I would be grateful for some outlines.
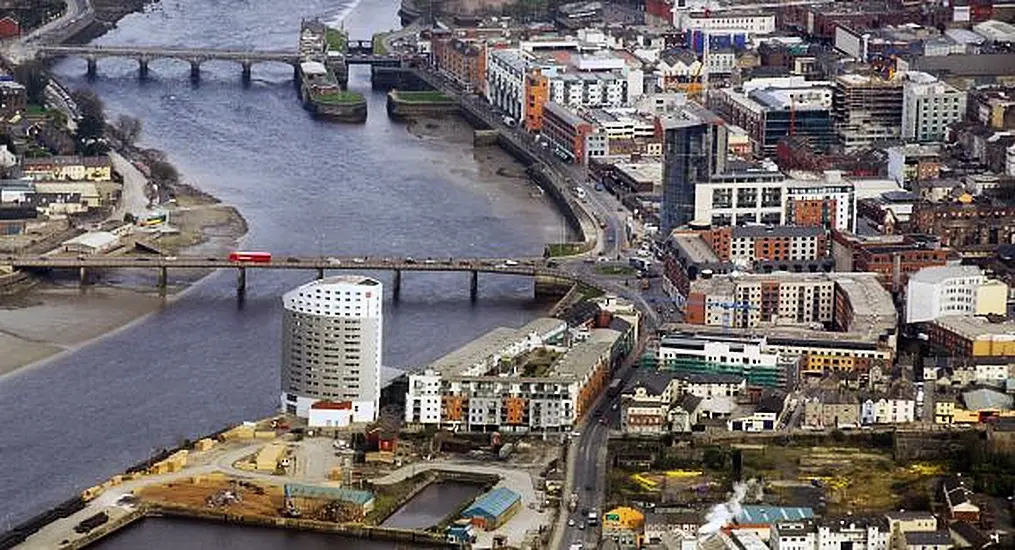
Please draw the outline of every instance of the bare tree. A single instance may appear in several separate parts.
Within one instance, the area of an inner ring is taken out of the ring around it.
[[[113,131],[117,137],[124,145],[129,147],[134,145],[140,137],[143,129],[142,121],[138,118],[124,114],[120,114],[113,125]]]
[[[150,174],[152,183],[162,186],[175,184],[179,182],[179,174],[173,165],[167,162],[161,161],[157,161],[150,164]]]

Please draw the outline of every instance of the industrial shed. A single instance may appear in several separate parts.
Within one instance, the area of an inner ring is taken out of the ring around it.
[[[462,517],[467,519],[474,525],[488,531],[497,529],[513,516],[521,507],[521,496],[512,490],[502,487],[498,487],[480,497],[462,513]]]
[[[119,246],[119,238],[111,233],[104,231],[96,231],[85,233],[64,242],[63,247],[65,252],[84,254],[100,254],[111,250]]]

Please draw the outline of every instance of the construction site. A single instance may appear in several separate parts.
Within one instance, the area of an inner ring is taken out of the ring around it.
[[[323,431],[289,426],[283,417],[244,424],[164,453],[147,463],[83,491],[78,509],[28,535],[23,548],[80,548],[148,515],[174,516],[317,531],[440,546],[469,542],[518,546],[532,545],[548,535],[563,477],[556,468],[560,447],[537,441],[505,441],[498,433],[470,438],[447,433],[408,435],[403,439],[380,422],[356,431]],[[493,492],[510,502],[490,520],[483,504]],[[387,521],[398,512],[398,521]]]

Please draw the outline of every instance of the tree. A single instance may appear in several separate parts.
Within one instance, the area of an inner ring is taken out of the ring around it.
[[[150,172],[151,181],[159,186],[163,186],[175,184],[179,182],[179,174],[173,165],[164,161],[157,161],[150,164],[149,168]]]
[[[80,116],[77,125],[76,136],[79,154],[88,155],[96,155],[105,153],[108,149],[103,140],[105,129],[105,121],[104,106],[94,91],[83,89],[73,91],[71,95]]]
[[[27,98],[28,102],[37,105],[44,105],[45,101],[45,96],[44,92],[49,83],[50,77],[47,70],[41,62],[35,60],[31,60],[16,66],[13,71],[15,80],[25,86]]]
[[[134,145],[141,135],[143,128],[142,122],[139,118],[130,116],[125,114],[122,114],[117,117],[116,121],[113,125],[113,131],[117,137],[124,145],[129,147]]]

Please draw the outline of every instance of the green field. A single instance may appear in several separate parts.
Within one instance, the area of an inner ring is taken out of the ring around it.
[[[622,276],[632,276],[638,273],[635,268],[628,266],[609,265],[607,266],[597,266],[596,271],[601,274],[605,275]]]
[[[343,30],[327,27],[325,31],[325,39],[328,45],[329,50],[332,51],[346,52],[348,47],[348,33]]]
[[[364,98],[362,94],[355,92],[342,91],[338,92],[333,92],[314,96],[313,99],[321,103],[338,105],[343,104],[351,104],[363,102]]]
[[[376,55],[387,55],[387,50],[384,44],[384,39],[389,32],[375,34],[372,38],[372,42],[373,52]]]
[[[393,93],[396,99],[408,103],[453,103],[454,99],[438,91],[395,91]]]

